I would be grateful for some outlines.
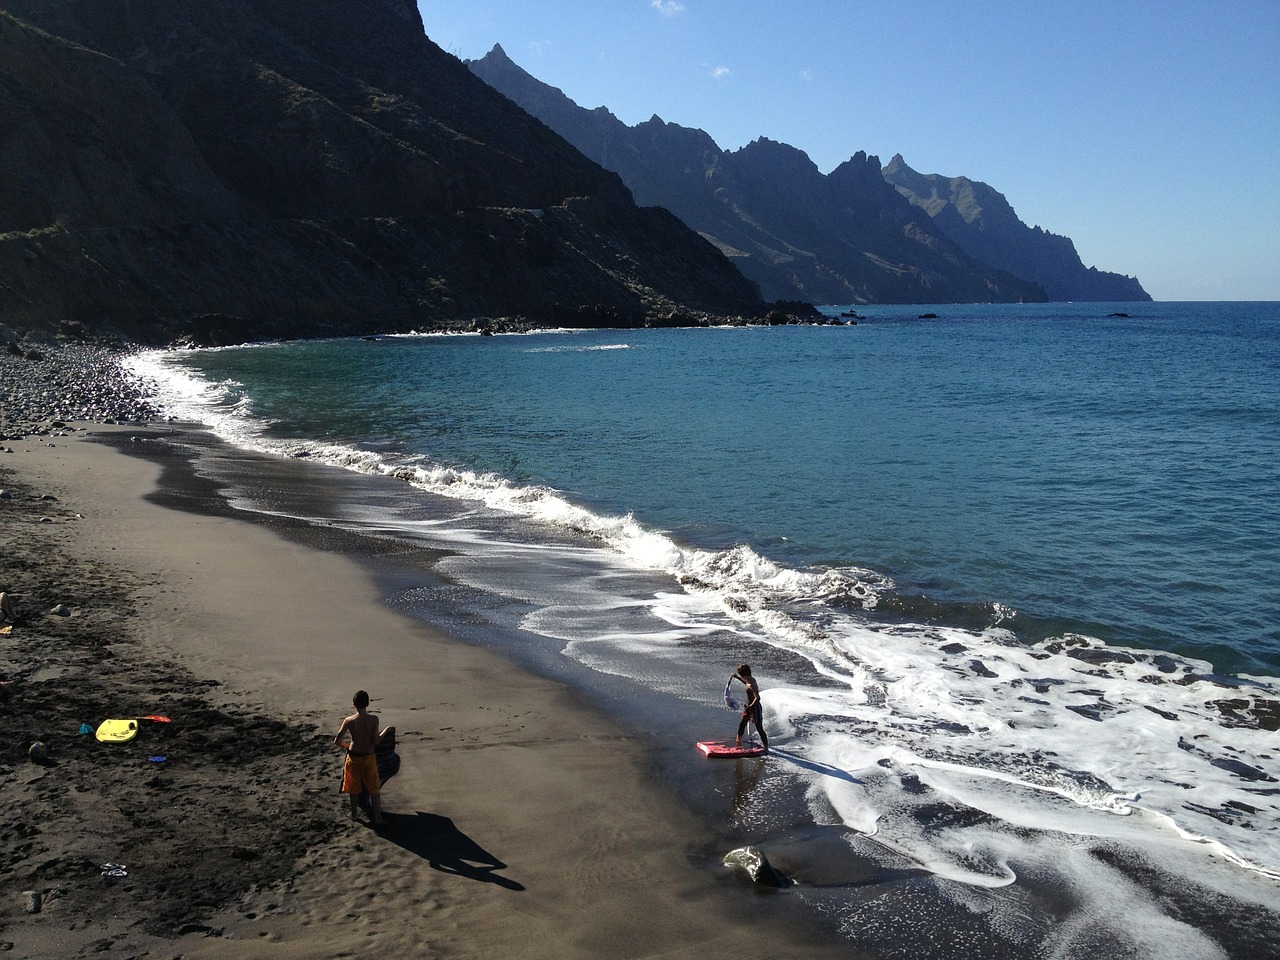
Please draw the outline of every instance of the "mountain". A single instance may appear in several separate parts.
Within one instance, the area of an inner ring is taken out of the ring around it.
[[[415,0],[0,0],[0,320],[18,328],[107,330],[159,343],[181,336],[220,341],[405,329],[488,314],[570,325],[634,324],[764,312],[757,290],[713,247],[664,210],[637,207],[625,185],[477,78],[427,38]]]
[[[1004,196],[986,184],[963,177],[948,178],[935,174],[923,175],[910,168],[899,154],[884,169],[884,177],[913,204],[926,212],[940,229],[972,257],[1042,285],[1051,301],[1148,301],[1152,299],[1135,278],[1084,267],[1071,239],[1024,224]]]
[[[801,300],[816,303],[1013,301],[1046,299],[1042,287],[972,258],[882,177],[878,158],[860,152],[825,177],[801,150],[762,138],[732,153],[721,150],[705,132],[667,123],[656,117],[630,128],[604,108],[584,110],[558,90],[531,77],[496,45],[483,59],[468,62],[470,70],[537,117],[604,168],[616,172],[642,206],[663,206],[720,248],[772,300]]]

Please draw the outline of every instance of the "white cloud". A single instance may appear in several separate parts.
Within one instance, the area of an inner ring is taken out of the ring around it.
[[[666,17],[673,17],[685,11],[684,5],[676,0],[651,0],[650,6],[662,15]]]
[[[730,68],[723,66],[718,66],[711,70],[711,77],[716,80],[720,80],[727,77],[731,74]]]
[[[551,41],[533,41],[528,44],[531,53],[538,57],[542,57],[548,51],[551,46]]]
[[[801,79],[806,82],[812,82],[814,78],[813,70],[809,69],[805,69],[800,72]]]

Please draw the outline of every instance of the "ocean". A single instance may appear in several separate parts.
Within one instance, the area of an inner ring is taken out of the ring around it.
[[[397,587],[388,602],[465,640],[499,646],[520,663],[568,681],[652,739],[675,790],[774,857],[798,881],[792,893],[875,956],[926,956],[931,906],[904,932],[901,912],[920,884],[874,897],[870,878],[921,877],[948,919],[981,917],[967,956],[1265,956],[1280,902],[1280,303],[1148,303],[856,307],[863,318],[851,325],[652,330],[551,331],[506,336],[412,335],[142,353],[130,361],[175,418],[202,424],[235,446],[380,480],[379,495],[329,496],[311,519],[397,540],[431,556],[432,582]],[[721,703],[728,675],[745,659],[760,679],[772,756],[706,773],[693,741],[734,735],[737,720]],[[289,498],[243,483],[227,496],[250,512],[297,511]]]

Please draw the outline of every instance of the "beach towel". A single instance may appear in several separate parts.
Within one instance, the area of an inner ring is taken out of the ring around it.
[[[400,770],[401,759],[395,749],[395,733],[392,727],[376,747],[375,756],[379,777],[383,785]],[[371,796],[367,791],[361,793],[358,797],[358,802],[361,808],[367,811],[371,808]]]

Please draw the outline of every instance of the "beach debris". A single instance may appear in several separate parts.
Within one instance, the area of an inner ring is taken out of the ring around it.
[[[100,865],[101,875],[105,878],[116,878],[128,876],[126,865],[112,862],[108,862]]]
[[[37,890],[28,890],[22,892],[23,906],[26,912],[30,914],[36,914],[40,912],[42,907],[42,899],[41,892]]]
[[[791,885],[791,880],[775,869],[770,863],[764,853],[754,846],[747,846],[730,851],[723,859],[725,866],[738,867],[744,870],[756,885],[777,888],[783,888]]]
[[[59,603],[50,610],[50,614],[62,617],[66,617],[71,615],[71,609],[62,603]]]
[[[81,735],[89,734],[93,733],[94,728],[87,723],[81,722],[78,733]]]
[[[38,764],[43,764],[47,762],[48,758],[48,749],[46,744],[41,741],[35,741],[30,746],[28,750],[28,756],[31,761]]]

